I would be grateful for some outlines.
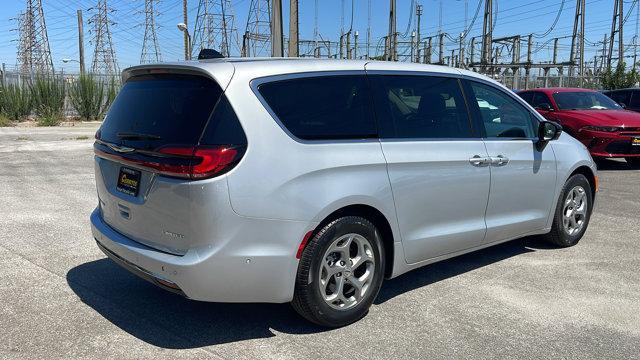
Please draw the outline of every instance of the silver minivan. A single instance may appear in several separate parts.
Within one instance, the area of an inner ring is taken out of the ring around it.
[[[161,287],[198,301],[290,303],[306,319],[325,326],[344,326],[366,315],[383,282],[418,267],[521,237],[538,234],[559,247],[576,245],[587,229],[598,185],[596,168],[586,148],[501,85],[477,73],[444,67],[386,62],[289,59],[217,59],[182,63],[136,66],[123,71],[123,86],[96,136],[94,147],[98,206],[91,216],[93,235],[100,249],[118,264]]]

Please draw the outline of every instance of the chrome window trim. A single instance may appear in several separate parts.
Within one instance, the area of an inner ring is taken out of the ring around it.
[[[327,139],[309,140],[299,138],[289,131],[272,109],[259,91],[259,86],[264,84],[286,80],[306,78],[328,77],[335,76],[351,76],[355,75],[366,76],[366,72],[363,70],[344,70],[321,71],[303,72],[272,75],[252,79],[249,84],[251,89],[254,94],[276,123],[290,138],[299,143],[311,145],[314,144],[341,144],[364,143],[379,143],[379,137],[377,133],[375,138],[349,139]],[[375,115],[372,110],[374,118],[374,122],[376,122]]]

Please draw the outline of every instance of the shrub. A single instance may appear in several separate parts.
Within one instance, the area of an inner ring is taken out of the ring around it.
[[[9,84],[5,85],[0,85],[0,101],[2,112],[5,115],[11,120],[16,121],[22,120],[31,113],[33,104],[31,94],[29,90],[26,87],[19,84]]]
[[[630,71],[626,71],[626,64],[622,61],[620,61],[615,69],[616,70],[609,69],[605,70],[602,75],[601,80],[602,86],[604,90],[609,90],[632,87],[636,85],[640,77],[634,65]]]
[[[64,110],[65,92],[65,85],[64,81],[61,77],[51,76],[38,76],[32,84],[31,89],[34,105],[34,109],[38,117],[47,118],[46,122],[48,122],[55,118],[61,118]]]
[[[78,113],[81,118],[85,120],[95,120],[99,118],[102,112],[104,97],[104,87],[103,83],[98,81],[92,74],[83,74],[69,87],[69,96],[71,104]]]
[[[109,82],[107,89],[107,92],[105,102],[103,106],[102,113],[102,117],[107,112],[110,106],[113,102],[117,94],[118,90],[118,88],[115,80],[112,78]]]
[[[45,114],[47,115],[42,115],[38,117],[37,124],[39,126],[56,126],[60,124],[62,120],[62,115],[60,114]]]
[[[0,127],[5,127],[14,125],[13,124],[13,122],[4,114],[0,113]]]

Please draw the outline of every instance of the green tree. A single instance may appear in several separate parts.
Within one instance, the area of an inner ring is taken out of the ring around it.
[[[632,67],[631,70],[627,71],[625,62],[620,61],[614,71],[610,68],[603,72],[601,79],[601,84],[604,90],[610,90],[623,88],[627,88],[635,86],[640,78],[635,66]]]

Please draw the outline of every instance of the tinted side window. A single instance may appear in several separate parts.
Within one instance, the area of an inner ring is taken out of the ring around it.
[[[517,94],[519,96],[528,103],[531,104],[532,104],[533,97],[534,93],[532,92],[522,92]]]
[[[634,93],[632,94],[631,99],[628,104],[628,107],[634,109],[640,109],[640,91],[637,90],[632,92]]]
[[[277,117],[288,130],[295,136],[301,139],[311,140],[326,139],[358,139],[376,137],[377,133],[365,76],[346,76],[329,76],[302,78],[266,83],[259,86],[259,91]]]
[[[215,108],[203,134],[200,143],[206,145],[224,145],[228,144],[239,145],[247,145],[247,140],[245,134],[233,109],[226,96],[223,94]]]
[[[531,138],[535,137],[532,114],[523,106],[504,92],[491,86],[476,82],[469,81],[470,86],[476,101],[477,110],[486,132],[486,137]]]
[[[551,103],[547,95],[541,92],[535,92],[532,100],[530,103],[532,107],[536,108],[540,108],[542,104],[546,104],[550,107],[551,107]]]
[[[457,79],[441,77],[399,75],[369,75],[374,93],[374,102],[378,117],[381,137],[386,138],[467,138],[472,137],[472,133],[468,113],[463,95]]]
[[[631,100],[631,92],[629,91],[614,91],[607,94],[606,95],[619,104],[624,104],[628,106],[631,106],[630,102]]]

